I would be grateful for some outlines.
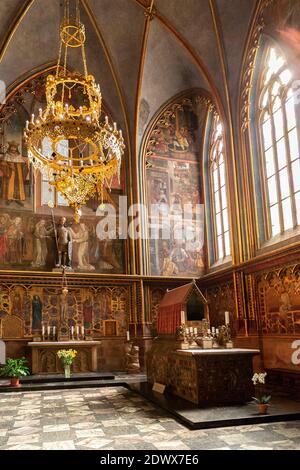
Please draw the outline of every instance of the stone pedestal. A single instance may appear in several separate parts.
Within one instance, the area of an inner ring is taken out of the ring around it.
[[[50,342],[45,341],[43,342],[31,342],[27,344],[32,351],[32,374],[50,374],[63,372],[63,369],[61,361],[57,356],[57,351],[61,349],[73,349],[77,350],[77,355],[74,361],[72,368],[74,372],[95,372],[98,370],[97,363],[97,349],[101,342],[99,341],[56,341]]]

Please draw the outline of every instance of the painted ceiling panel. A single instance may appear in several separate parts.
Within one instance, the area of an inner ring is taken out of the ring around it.
[[[123,1],[125,0],[88,0],[91,7],[103,37],[111,54],[116,72],[121,82],[123,92],[125,96],[131,122],[133,127],[135,116],[135,104],[137,83],[145,18],[143,9],[131,0]]]
[[[10,26],[13,22],[19,9],[21,8],[23,2],[20,2],[20,0],[1,0],[0,11],[0,42],[2,42],[3,38],[5,35]]]
[[[227,62],[229,87],[232,103],[233,110],[236,111],[238,95],[238,87],[244,50],[253,12],[256,4],[256,0],[216,0],[221,26]]]
[[[57,58],[59,46],[59,26],[61,19],[62,11],[60,7],[61,0],[51,0],[51,2],[44,0],[36,0],[31,7],[17,29],[7,48],[4,56],[0,64],[0,78],[5,81],[7,87],[11,86],[14,82],[19,81],[20,77],[30,75],[30,71],[42,69],[45,64],[51,65],[57,63]],[[89,71],[95,75],[96,80],[100,82],[105,101],[113,111],[115,117],[124,129],[124,122],[120,104],[112,76],[104,55],[103,51],[94,32],[93,28],[84,12],[82,12],[82,17],[83,21],[86,25],[87,39],[87,46],[86,48]],[[71,59],[68,65],[82,71],[82,60],[79,50],[74,50],[71,54]],[[51,28],[46,26],[51,24]],[[47,2],[47,8],[44,7]]]
[[[158,20],[153,20],[151,24],[145,61],[144,74],[141,97],[142,102],[147,103],[149,113],[147,117],[143,115],[143,126],[140,126],[139,137],[141,140],[141,134],[143,130],[152,117],[165,102],[181,91],[196,87],[205,87],[205,83],[198,68],[193,63],[188,53],[160,23]]]
[[[43,0],[34,2],[15,32],[7,48],[0,65],[0,75],[5,82],[9,86],[21,76],[38,66],[54,61],[57,55],[58,47],[58,26],[60,18],[59,0],[54,0],[47,4],[47,8],[45,8],[45,2]],[[49,23],[51,17],[51,28],[44,27]]]
[[[224,97],[224,91],[223,82],[216,38],[211,14],[209,6],[209,0],[156,0],[155,4],[159,12],[172,23],[175,27],[187,40],[192,47],[202,59],[207,69],[223,97]]]

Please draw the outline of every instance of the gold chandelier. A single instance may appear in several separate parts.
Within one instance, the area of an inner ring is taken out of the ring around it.
[[[125,148],[122,131],[118,131],[116,123],[111,126],[107,116],[104,122],[100,122],[102,98],[100,88],[96,83],[94,76],[88,74],[85,51],[85,28],[80,19],[79,0],[76,0],[76,9],[72,19],[70,12],[69,0],[65,0],[64,20],[60,28],[60,44],[59,55],[55,74],[48,75],[46,82],[46,110],[40,109],[37,118],[33,114],[31,121],[26,121],[25,138],[28,149],[28,157],[34,168],[46,176],[51,186],[55,187],[75,211],[75,221],[80,219],[80,208],[92,197],[97,193],[101,196],[103,203],[103,187],[110,187],[114,176],[120,177],[121,159]],[[67,68],[69,48],[80,48],[83,62],[84,73],[75,72],[71,73]],[[61,66],[61,59],[64,51],[64,58],[63,66]]]

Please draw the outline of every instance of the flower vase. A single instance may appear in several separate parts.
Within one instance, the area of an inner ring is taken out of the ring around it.
[[[259,404],[258,406],[259,410],[259,414],[267,414],[268,408],[268,404]]]
[[[69,379],[71,376],[71,368],[70,364],[64,364],[64,370],[65,378]]]

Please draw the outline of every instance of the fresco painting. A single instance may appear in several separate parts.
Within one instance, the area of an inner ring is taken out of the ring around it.
[[[149,220],[149,230],[156,228],[162,235],[167,216],[169,213],[168,221],[170,232],[170,238],[162,236],[157,239],[150,239],[151,275],[174,276],[199,276],[204,270],[204,254],[202,241],[190,243],[189,237],[176,237],[176,231],[180,229],[182,221],[187,229],[187,233],[194,234],[197,227],[199,231],[199,222],[197,226],[195,218],[196,205],[202,204],[202,189],[200,183],[201,126],[199,124],[199,118],[197,98],[193,96],[172,104],[158,117],[157,123],[148,139],[146,168],[147,180],[147,196]],[[185,206],[190,204],[192,208],[190,214],[184,214],[184,221],[180,218]],[[155,215],[151,214],[149,208],[152,204],[156,207]]]
[[[72,270],[76,272],[89,273],[125,273],[125,242],[118,239],[100,239],[97,233],[97,225],[101,219],[97,212],[100,202],[97,198],[91,199],[83,209],[83,214],[80,223],[75,223],[72,214],[72,210],[60,196],[53,193],[54,191],[39,173],[33,174],[33,170],[28,160],[26,147],[23,138],[23,133],[26,121],[33,112],[38,113],[38,109],[44,107],[45,99],[44,76],[40,76],[29,82],[13,95],[0,110],[0,269],[16,270],[51,271],[55,268],[57,255],[55,235],[55,231],[61,217],[66,217],[66,223],[72,238]],[[125,185],[124,178],[119,182],[116,177],[112,182],[111,191],[106,190],[104,194],[104,202],[113,204],[118,209],[118,196],[124,194]],[[47,204],[51,200],[57,202],[52,213]]]

